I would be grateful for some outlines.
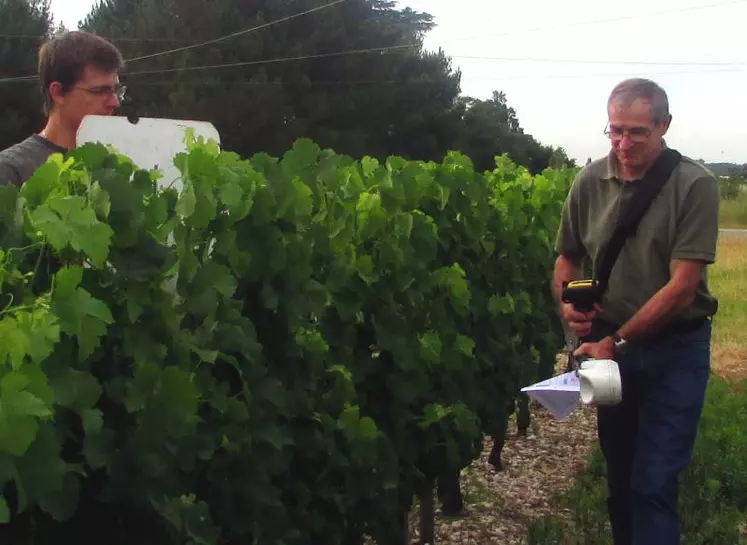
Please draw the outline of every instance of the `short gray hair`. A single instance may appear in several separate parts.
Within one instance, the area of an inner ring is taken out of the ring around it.
[[[654,123],[658,124],[664,121],[669,115],[669,104],[667,94],[659,85],[652,81],[644,78],[631,78],[623,81],[616,85],[609,96],[608,105],[615,100],[621,100],[625,106],[629,106],[636,99],[641,99],[651,103]]]

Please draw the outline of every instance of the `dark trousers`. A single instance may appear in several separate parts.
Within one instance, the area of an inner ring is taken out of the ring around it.
[[[615,545],[680,545],[678,505],[678,476],[690,462],[710,371],[710,351],[711,325],[709,321],[694,330],[684,333],[670,334],[641,346],[631,348],[628,354],[616,357],[621,372],[623,395],[620,405],[597,408],[599,441],[606,461],[608,484],[608,511]],[[598,339],[611,332],[601,325],[592,335]]]

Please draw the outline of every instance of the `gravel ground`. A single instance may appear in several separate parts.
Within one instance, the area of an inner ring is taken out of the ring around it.
[[[532,520],[553,511],[550,499],[554,493],[571,485],[574,474],[585,464],[596,437],[595,414],[591,409],[579,408],[565,421],[557,421],[544,410],[534,407],[533,424],[527,437],[517,437],[515,422],[510,425],[511,436],[507,439],[503,452],[504,471],[497,473],[487,461],[492,442],[486,439],[483,456],[462,472],[462,489],[465,500],[465,512],[457,517],[442,517],[436,505],[436,545],[521,545],[526,535],[526,528]],[[417,528],[417,508],[412,513],[412,544],[418,543]]]
[[[596,438],[596,417],[593,409],[579,406],[566,421],[557,421],[540,406],[532,404],[532,425],[526,437],[517,437],[515,419],[511,421],[507,440],[503,452],[504,471],[496,472],[487,461],[493,441],[486,439],[482,457],[462,472],[461,480],[465,503],[465,512],[457,517],[443,517],[436,502],[436,534],[435,545],[523,545],[528,524],[534,519],[549,513],[553,510],[550,499],[554,493],[572,485],[574,475],[586,462]],[[415,508],[412,514],[411,536],[413,545],[417,543],[418,512]]]

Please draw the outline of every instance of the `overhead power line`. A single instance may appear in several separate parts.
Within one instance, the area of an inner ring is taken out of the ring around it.
[[[37,79],[37,76],[20,76],[16,77],[1,78],[0,83],[11,83],[15,82],[34,81]]]
[[[99,36],[115,43],[164,43],[175,44],[179,43],[192,45],[200,43],[194,39],[176,38],[150,37],[115,36],[96,33]],[[0,33],[0,39],[38,40],[48,40],[50,35],[34,34]],[[389,21],[385,23],[387,27],[416,28],[422,28],[424,24],[420,22],[396,21]]]
[[[387,54],[392,53],[397,46],[387,47],[360,49],[336,52],[267,59],[174,68],[131,71],[124,71],[121,76],[149,75],[210,70],[282,63],[297,61],[349,56],[374,53]],[[480,56],[470,56],[450,55],[451,58],[477,60],[511,62],[574,64],[632,65],[644,66],[719,67],[747,67],[747,62],[662,61],[626,60],[563,59],[522,57]],[[22,76],[18,77],[0,79],[0,83],[5,83],[34,80],[37,76]]]
[[[128,83],[130,87],[134,88],[142,86],[191,86],[198,87],[231,86],[241,86],[256,87],[281,85],[286,86],[313,86],[317,85],[330,86],[369,85],[437,85],[442,82],[435,80],[374,80],[328,80],[288,81],[277,80],[273,81],[222,80],[213,81],[197,80],[183,80],[139,81]],[[483,77],[470,77],[465,79],[471,81],[500,81],[520,79],[584,79],[602,77],[628,77],[628,73],[614,72],[616,73],[576,74],[511,74],[503,76]],[[675,75],[723,73],[747,71],[747,67],[741,68],[734,67],[708,70],[685,70],[654,72],[649,74],[658,76]]]
[[[133,62],[158,57],[202,47],[224,41],[235,37],[253,32],[312,13],[329,8],[346,0],[333,0],[332,2],[279,19],[214,39],[186,46],[128,59],[126,62]]]
[[[282,57],[271,59],[244,61],[198,66],[189,66],[181,68],[165,69],[158,69],[128,72],[124,72],[123,75],[139,75],[201,70],[247,66],[290,62],[294,61],[349,56],[373,53],[386,53],[398,46],[391,47],[369,48],[344,51],[287,57]]]
[[[269,81],[234,80],[217,80],[211,81],[202,79],[200,80],[153,80],[128,81],[127,85],[132,88],[144,86],[193,86],[200,87],[223,86],[274,86],[278,85],[289,86],[304,86],[326,85],[330,86],[361,85],[438,85],[442,81],[433,79],[403,80],[390,79],[382,80],[322,80],[292,81],[277,80]],[[598,73],[544,74],[540,73],[528,74],[510,74],[488,77],[464,77],[462,81],[502,81],[520,79],[588,79],[602,77],[629,77],[631,73],[612,72]],[[728,73],[747,72],[747,65],[736,65],[731,67],[689,70],[675,70],[655,72],[648,72],[647,75],[654,76],[697,74]]]
[[[192,66],[170,69],[159,69],[129,72],[122,73],[127,76],[196,71],[280,63],[305,60],[372,53],[388,53],[391,48],[383,47],[321,54],[280,58],[196,66]],[[670,66],[730,66],[734,67],[747,66],[747,62],[738,63],[700,62],[633,61],[625,61],[574,59],[531,58],[513,57],[480,57],[474,56],[464,57],[456,55],[450,58],[464,58],[512,62],[570,63],[575,64],[604,64]]]
[[[163,38],[131,37],[116,37],[100,36],[112,42],[151,43],[185,43],[192,44],[196,43],[195,41],[182,38]],[[0,39],[15,39],[38,40],[48,40],[49,36],[45,35],[27,34],[0,34]]]
[[[513,62],[563,63],[578,64],[600,64],[623,65],[642,65],[665,66],[722,66],[726,67],[735,66],[747,66],[747,61],[741,62],[692,61],[623,61],[604,59],[597,60],[591,59],[570,59],[536,58],[507,57],[457,55],[448,55],[452,58],[475,60],[483,60]]]

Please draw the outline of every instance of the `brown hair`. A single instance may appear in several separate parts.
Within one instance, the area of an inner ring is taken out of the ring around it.
[[[609,96],[608,105],[615,100],[622,100],[624,104],[629,105],[636,99],[641,99],[650,103],[652,108],[653,118],[654,123],[658,124],[664,121],[669,114],[669,106],[667,94],[659,85],[650,80],[642,78],[631,78],[623,81],[616,85]]]
[[[80,80],[86,67],[93,67],[106,72],[120,71],[124,67],[124,62],[121,52],[111,43],[98,35],[81,31],[71,31],[60,35],[43,44],[39,52],[38,73],[44,99],[44,113],[48,114],[53,105],[49,91],[50,83],[59,82],[65,92],[71,88]]]

